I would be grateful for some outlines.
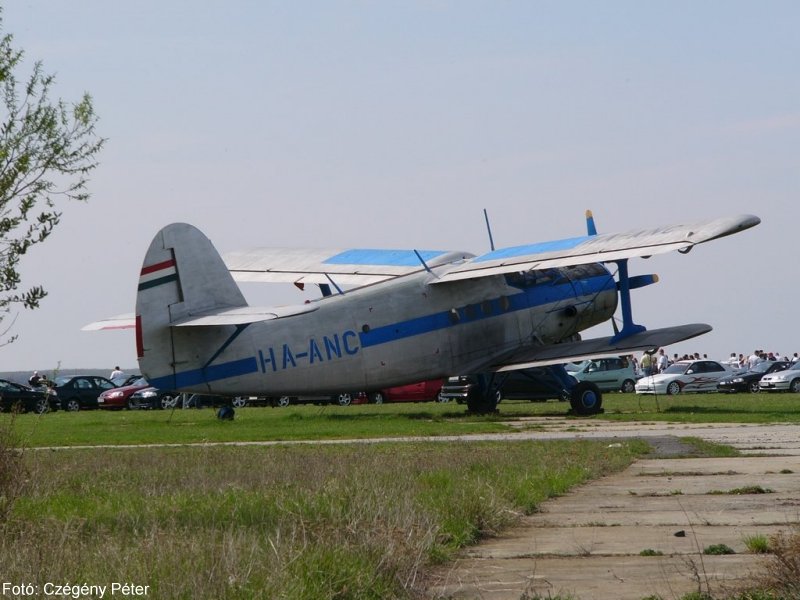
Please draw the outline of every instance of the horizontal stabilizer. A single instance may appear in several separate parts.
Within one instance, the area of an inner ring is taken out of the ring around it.
[[[95,331],[121,329],[131,329],[135,328],[135,315],[132,313],[126,313],[90,323],[81,328],[82,331]]]
[[[223,310],[211,311],[196,314],[175,322],[171,325],[183,327],[194,326],[240,325],[268,320],[283,318],[316,311],[319,306],[312,304],[304,304],[295,306],[260,308],[262,307],[241,307]]]
[[[645,257],[677,250],[686,253],[695,245],[737,233],[760,224],[760,219],[752,215],[742,215],[706,221],[629,231],[622,233],[585,236],[499,249],[456,265],[433,283],[440,284],[452,281],[536,269],[546,269],[597,262],[617,261],[634,257]]]
[[[635,352],[651,351],[704,334],[712,330],[710,325],[699,323],[649,330],[630,335],[616,342],[612,342],[614,336],[537,347],[512,357],[513,364],[507,364],[491,370],[506,371],[594,358],[623,355]]]

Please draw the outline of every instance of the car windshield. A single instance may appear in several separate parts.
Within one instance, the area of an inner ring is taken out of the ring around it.
[[[662,372],[668,374],[682,374],[686,372],[689,367],[693,363],[675,363]]]
[[[765,361],[755,365],[751,370],[752,371],[761,373],[765,373],[771,368],[774,363],[773,361]]]
[[[59,377],[56,377],[54,383],[55,381],[56,386],[61,386],[65,384],[69,381],[70,381],[71,377],[65,376],[58,376]]]
[[[800,361],[796,361],[798,362],[793,363],[791,367],[787,370],[800,370]]]

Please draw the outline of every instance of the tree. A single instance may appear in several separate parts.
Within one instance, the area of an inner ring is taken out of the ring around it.
[[[21,291],[20,258],[35,244],[43,242],[58,224],[61,216],[60,205],[68,200],[86,201],[89,197],[86,187],[89,172],[98,165],[96,157],[106,140],[95,135],[96,118],[90,95],[85,93],[78,103],[68,104],[61,100],[50,102],[50,95],[55,76],[44,74],[41,61],[35,63],[27,79],[19,80],[16,74],[22,67],[23,51],[13,48],[13,35],[4,34],[0,40],[0,117],[3,121],[0,125],[0,323],[6,318],[15,305],[34,310],[48,293],[40,284]],[[4,340],[3,346],[16,339],[16,335]],[[14,322],[0,334],[7,336]],[[0,33],[3,22],[0,14]]]

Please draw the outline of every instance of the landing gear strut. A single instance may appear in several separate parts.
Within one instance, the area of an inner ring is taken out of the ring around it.
[[[477,381],[477,385],[471,386],[466,399],[469,413],[478,414],[493,414],[497,412],[497,405],[500,399],[499,385],[495,385],[495,374],[481,374],[476,377]]]

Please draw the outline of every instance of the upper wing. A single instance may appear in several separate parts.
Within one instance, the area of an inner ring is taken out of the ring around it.
[[[223,258],[236,281],[251,282],[330,283],[349,285],[365,285],[401,276],[430,267],[454,262],[473,257],[472,253],[435,251],[363,249],[310,249],[256,248],[250,250],[227,253]]]
[[[760,223],[760,219],[752,215],[742,215],[707,221],[631,231],[623,233],[586,236],[500,249],[477,257],[455,266],[433,283],[438,283],[533,269],[542,269],[597,262],[613,261],[639,256],[648,256],[676,250],[689,251],[694,245],[743,231]]]

